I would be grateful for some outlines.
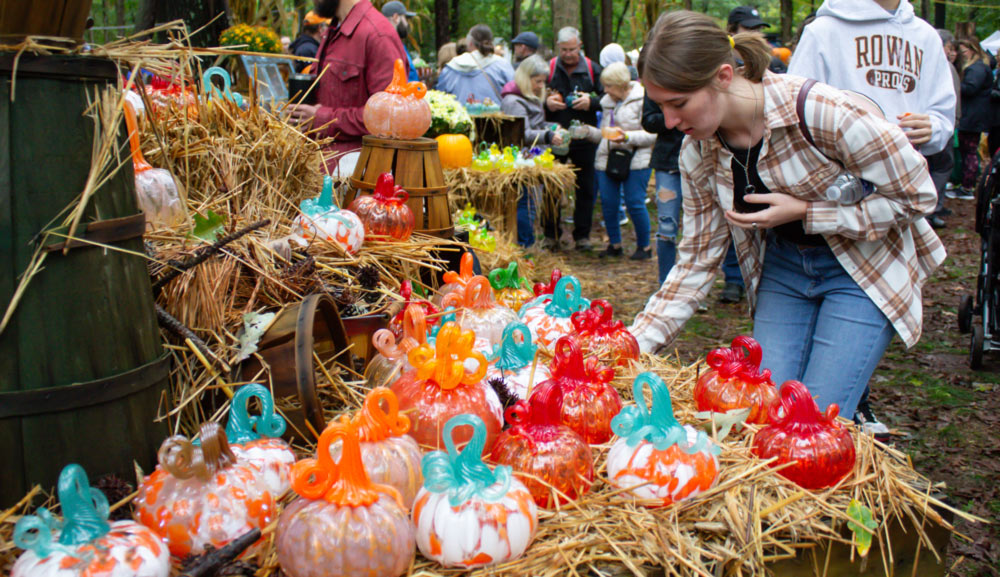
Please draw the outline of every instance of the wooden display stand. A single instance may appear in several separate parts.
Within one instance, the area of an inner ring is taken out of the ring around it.
[[[438,152],[438,142],[432,139],[396,140],[380,138],[369,135],[363,137],[363,147],[354,173],[351,178],[352,189],[345,194],[344,205],[348,205],[360,194],[370,194],[374,191],[379,175],[388,172],[394,174],[395,184],[410,194],[407,204],[413,212],[416,223],[415,231],[442,238],[452,238],[454,232],[446,187]]]

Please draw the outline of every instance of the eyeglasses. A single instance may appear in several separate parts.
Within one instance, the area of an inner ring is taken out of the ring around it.
[[[560,47],[559,50],[560,54],[570,54],[579,51],[582,45],[578,43],[576,46],[570,47],[568,46],[564,47]]]

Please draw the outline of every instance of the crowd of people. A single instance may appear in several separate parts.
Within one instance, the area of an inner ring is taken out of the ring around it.
[[[596,62],[585,53],[578,29],[559,29],[551,52],[533,31],[520,32],[505,49],[486,24],[475,25],[463,39],[439,47],[436,70],[414,70],[404,43],[412,14],[399,1],[387,2],[380,13],[366,0],[319,0],[293,46],[297,54],[315,51],[319,69],[330,68],[320,81],[319,105],[292,106],[292,120],[320,127],[342,153],[359,148],[364,129],[360,115],[367,97],[387,85],[395,58],[407,59],[410,73],[460,100],[494,100],[506,114],[525,118],[526,142],[551,146],[577,171],[571,217],[543,212],[541,248],[592,251],[596,199],[607,240],[599,257],[650,260],[656,250],[660,287],[631,327],[645,352],[669,344],[704,300],[720,267],[726,279],[720,302],[749,301],[756,337],[777,383],[793,378],[807,383],[822,409],[833,402],[875,434],[887,432],[870,411],[867,384],[894,334],[911,347],[922,334],[921,286],[946,255],[933,229],[945,226],[945,198],[971,199],[980,170],[979,142],[986,133],[991,156],[1000,146],[1000,97],[995,60],[974,37],[957,37],[918,18],[907,0],[828,0],[800,26],[791,52],[768,45],[761,33],[770,27],[752,6],[734,7],[724,30],[706,15],[685,11],[663,13],[639,49],[629,52],[616,43],[601,48]],[[517,243],[533,246],[539,190],[525,189],[519,201]],[[621,226],[631,220],[635,250],[626,250]],[[654,233],[647,202],[651,186],[657,219]],[[325,34],[315,35],[316,20],[333,19]],[[850,185],[860,196],[829,192]]]

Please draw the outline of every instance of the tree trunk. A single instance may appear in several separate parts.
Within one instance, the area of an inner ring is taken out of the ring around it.
[[[557,39],[558,29],[568,26],[580,28],[580,3],[576,0],[552,0],[552,23],[554,32],[553,36]]]
[[[780,30],[781,40],[783,44],[787,44],[791,42],[792,38],[792,30],[794,18],[794,8],[792,0],[781,0],[780,9]]]
[[[520,33],[521,23],[521,0],[512,0],[511,29],[510,38],[512,39]]]
[[[594,11],[593,0],[580,0],[580,9],[582,22],[581,33],[585,51],[591,58],[592,60],[596,60],[601,48],[596,28],[596,20],[594,16]]]
[[[228,0],[142,0],[139,19],[137,21],[137,31],[145,30],[177,19],[183,19],[190,33],[202,29],[189,38],[193,47],[208,47],[217,45],[221,32],[230,26]],[[206,26],[210,21],[211,25]]]
[[[450,29],[452,38],[457,38],[460,36],[459,27],[459,0],[451,0],[451,12]]]
[[[449,26],[449,11],[448,0],[434,0],[434,21],[435,47],[439,48],[444,44],[450,41]]]
[[[613,0],[601,0],[601,13],[600,36],[600,46],[606,46],[614,41],[613,28]]]
[[[115,4],[116,22],[117,26],[125,26],[125,0],[116,0]],[[120,31],[115,34],[120,34]]]
[[[942,2],[934,2],[934,27],[940,29],[945,29],[946,23],[946,4]]]

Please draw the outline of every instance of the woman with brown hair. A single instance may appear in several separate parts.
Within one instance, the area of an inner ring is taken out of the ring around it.
[[[935,207],[936,193],[922,156],[912,147],[901,129],[864,110],[850,96],[824,84],[807,84],[804,78],[767,72],[771,50],[758,33],[741,33],[731,38],[706,15],[683,11],[662,15],[647,38],[639,68],[649,98],[662,108],[665,125],[686,133],[680,156],[684,219],[677,263],[630,328],[645,352],[670,343],[710,289],[730,239],[734,240],[754,322],[754,336],[764,349],[762,366],[771,370],[775,381],[800,380],[817,396],[820,407],[838,403],[842,414],[851,416],[894,331],[910,347],[919,339],[922,319],[921,286],[946,255],[943,246],[923,217]],[[875,184],[875,192],[853,200],[832,200],[827,191],[846,173]],[[744,64],[737,69],[736,55]]]
[[[957,41],[958,52],[961,59],[961,104],[962,114],[957,125],[960,158],[962,159],[962,174],[961,191],[963,197],[974,198],[974,190],[979,174],[979,145],[982,133],[989,132],[992,118],[990,94],[993,82],[993,78],[988,59],[976,39],[962,38]]]

